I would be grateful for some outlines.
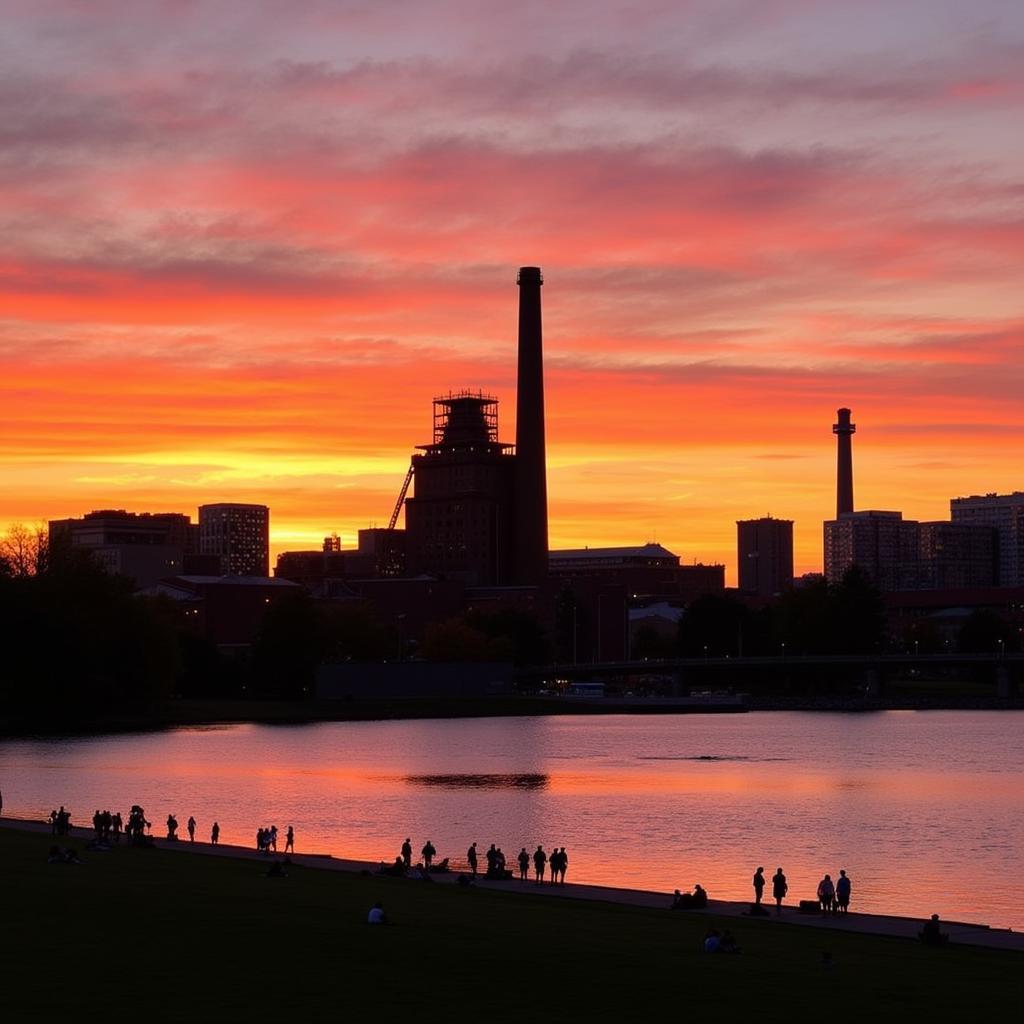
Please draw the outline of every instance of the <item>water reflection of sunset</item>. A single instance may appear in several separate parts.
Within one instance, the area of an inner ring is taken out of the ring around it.
[[[198,818],[200,838],[215,817],[221,824],[223,841],[251,845],[257,826],[294,824],[299,848],[375,861],[392,860],[406,834],[421,845],[428,838],[457,864],[471,841],[517,851],[522,845],[566,845],[570,852],[569,880],[664,889],[704,884],[713,897],[746,898],[754,866],[785,866],[794,899],[812,894],[821,873],[846,868],[854,880],[854,907],[908,913],[937,911],[947,916],[1024,926],[1002,883],[1024,870],[1024,781],[1016,769],[1023,756],[1021,712],[859,716],[790,714],[693,717],[500,719],[325,724],[303,727],[246,726],[62,742],[4,742],[0,747],[6,809],[41,817],[63,802],[81,823],[96,808],[142,804],[156,823],[169,812]],[[935,750],[942,750],[942,771],[935,765]]]

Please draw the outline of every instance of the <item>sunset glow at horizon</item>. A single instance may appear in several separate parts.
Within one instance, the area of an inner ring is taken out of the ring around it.
[[[640,3],[346,2],[8,2],[0,52],[0,207],[5,245],[0,253],[0,528],[108,508],[192,513],[203,503],[244,500],[271,506],[272,551],[315,547],[333,531],[351,548],[360,527],[387,524],[415,446],[430,442],[432,397],[468,387],[497,395],[501,439],[514,440],[518,266],[543,267],[550,545],[554,548],[660,542],[687,561],[724,562],[735,585],[736,520],[768,515],[795,520],[796,572],[821,570],[823,521],[835,513],[835,409],[853,409],[855,507],[899,509],[910,519],[948,519],[951,496],[1024,490],[1024,414],[1024,7],[999,1],[739,0]]]

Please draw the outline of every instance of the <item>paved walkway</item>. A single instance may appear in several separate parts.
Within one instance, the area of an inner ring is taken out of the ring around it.
[[[523,883],[517,880],[491,881],[478,876],[476,884],[479,888],[500,892],[534,894],[552,898],[584,900],[667,910],[671,902],[671,893],[572,883],[561,885]],[[803,927],[916,939],[923,919],[855,913],[827,917],[815,914],[801,914],[791,907],[784,907],[779,917],[771,907],[769,916],[748,919],[767,924],[777,921]],[[943,921],[942,928],[954,943],[1024,952],[1024,933],[977,924]],[[251,848],[181,840],[173,842],[153,836],[154,842],[158,848],[221,857],[267,861],[268,857]],[[344,859],[325,854],[289,854],[293,863],[310,868],[348,872],[377,871],[380,863]],[[709,899],[706,913],[729,917],[744,918],[750,903]],[[0,827],[51,835],[49,823],[6,818],[0,819]],[[455,884],[458,869],[451,873],[431,875],[432,880],[442,884]],[[92,828],[72,827],[72,838],[88,840],[94,835]]]

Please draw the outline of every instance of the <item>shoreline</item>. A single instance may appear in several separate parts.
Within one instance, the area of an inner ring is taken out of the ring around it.
[[[773,922],[834,932],[848,932],[915,941],[926,915],[919,917],[856,913],[828,916],[802,913],[794,906],[784,906],[782,915],[776,915],[770,904],[765,904],[769,915],[752,917],[747,914],[750,902],[709,899],[707,907],[690,911],[670,911],[671,894],[657,891],[613,887],[571,882],[560,885],[522,883],[514,879],[502,881],[486,880],[478,876],[474,886],[490,892],[526,895],[665,910],[680,915],[709,915],[768,926]],[[942,920],[941,925],[953,944],[1024,953],[1024,933],[979,923]],[[183,840],[171,841],[152,836],[154,847],[174,852],[267,863],[284,858],[284,853],[262,854],[248,847]],[[358,861],[323,853],[288,854],[294,865],[324,871],[334,871],[357,875],[375,874],[383,862]],[[74,825],[68,836],[52,836],[49,822],[3,816],[0,820],[0,828],[37,835],[57,846],[67,839],[86,841],[93,837],[93,829]],[[457,866],[447,873],[431,875],[431,881],[444,885],[455,885],[461,869]],[[416,884],[412,879],[392,879],[397,885],[404,881]]]
[[[786,711],[842,713],[866,713],[886,711],[1024,711],[1024,696],[1004,697],[962,694],[867,696],[856,695],[748,694],[744,707],[682,705],[658,700],[606,703],[598,699],[523,696],[452,699],[428,698],[346,701],[298,701],[219,699],[178,699],[151,710],[76,719],[0,719],[0,739],[161,731],[183,727],[245,724],[302,725],[324,722],[351,722],[496,717],[717,714]]]

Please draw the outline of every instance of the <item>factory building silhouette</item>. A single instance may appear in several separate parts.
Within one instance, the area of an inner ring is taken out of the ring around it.
[[[407,572],[412,575],[431,573],[460,579],[472,586],[537,585],[547,576],[548,549],[542,333],[540,291],[543,280],[539,267],[522,267],[518,273],[519,310],[516,443],[514,447],[498,439],[498,400],[493,396],[465,391],[434,398],[434,439],[411,458],[413,495],[405,499]]]

